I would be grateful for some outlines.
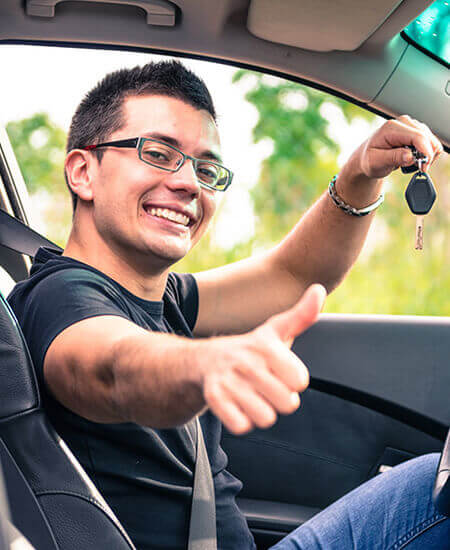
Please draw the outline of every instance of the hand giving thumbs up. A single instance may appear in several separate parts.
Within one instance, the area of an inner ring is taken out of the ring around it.
[[[205,400],[211,410],[232,433],[240,434],[250,431],[253,427],[266,428],[274,424],[279,413],[290,414],[298,408],[300,401],[298,393],[305,390],[309,382],[309,373],[302,361],[290,350],[293,340],[316,321],[322,308],[326,295],[326,290],[320,285],[312,285],[292,308],[274,316],[251,332],[242,335],[206,340],[203,346],[203,360],[206,361],[203,369],[203,392]]]

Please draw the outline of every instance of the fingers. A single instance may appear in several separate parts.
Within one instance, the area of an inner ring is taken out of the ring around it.
[[[403,115],[397,119],[388,121],[380,130],[379,136],[374,135],[370,150],[371,165],[380,167],[381,173],[376,175],[384,176],[383,169],[387,174],[391,170],[403,166],[411,165],[415,160],[410,149],[406,146],[414,146],[421,153],[427,157],[427,162],[423,164],[423,169],[427,171],[429,167],[443,151],[443,146],[426,125],[406,115]]]
[[[243,434],[253,429],[254,425],[239,407],[227,396],[224,388],[217,381],[212,381],[205,386],[204,393],[205,399],[212,413],[217,416],[229,431],[237,435]]]
[[[314,284],[309,287],[299,301],[290,309],[280,314],[274,316],[267,321],[267,324],[271,326],[281,340],[291,345],[294,338],[298,336],[308,328],[316,321],[324,303],[327,294],[325,288],[319,284]]]
[[[278,413],[289,414],[295,411],[300,406],[300,399],[297,393],[291,391],[274,377],[266,373],[266,380],[259,373],[258,377],[262,383],[255,384],[236,373],[232,373],[221,379],[212,379],[205,389],[205,398],[212,412],[219,417],[230,432],[237,434],[242,434],[256,427],[264,429],[270,427],[276,422]]]
[[[432,153],[431,156],[427,155],[428,159],[426,163],[424,163],[423,168],[426,171],[429,167],[443,151],[443,147],[441,143],[437,137],[432,133],[429,127],[425,124],[407,115],[403,115],[399,117],[398,116],[398,120],[407,126],[414,128],[420,132],[430,144]],[[419,151],[424,152],[419,149]]]
[[[278,414],[291,414],[300,406],[300,399],[298,393],[305,390],[309,383],[309,373],[302,361],[285,345],[271,328],[263,326],[250,333],[236,337],[214,339],[205,343],[207,352],[211,344],[210,357],[203,381],[203,394],[205,401],[213,413],[222,421],[229,431],[236,434],[243,434],[255,427],[266,428],[274,424]],[[202,357],[206,361],[206,354]]]
[[[272,355],[265,365],[260,365],[254,364],[243,366],[237,370],[239,378],[250,384],[258,394],[265,398],[277,411],[283,414],[290,414],[297,408],[298,404],[297,393],[305,390],[309,383],[309,374],[307,369],[303,363],[285,346],[279,343],[279,349],[272,349]]]
[[[276,376],[290,391],[298,392],[302,392],[309,386],[309,371],[300,359],[283,343],[274,341],[271,346],[272,355],[267,364],[268,370]],[[255,379],[255,383],[260,381]]]
[[[256,427],[263,428],[267,428],[271,426],[276,422],[277,416],[277,412],[271,404],[259,394],[255,390],[250,384],[238,376],[228,378],[225,388],[229,396],[239,408]]]
[[[316,321],[321,310],[326,296],[326,291],[323,286],[316,284],[308,288],[304,295],[294,307],[281,314],[275,316],[253,331],[244,335],[228,338],[213,339],[205,344],[203,359],[209,363],[204,375],[203,390],[204,398],[211,410],[232,433],[239,434],[245,433],[255,427],[266,428],[274,424],[278,414],[290,414],[298,408],[300,401],[298,393],[305,390],[309,383],[309,373],[302,361],[285,345]]]

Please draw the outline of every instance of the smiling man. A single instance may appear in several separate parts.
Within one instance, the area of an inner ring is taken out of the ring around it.
[[[74,206],[73,228],[62,256],[40,248],[28,280],[17,285],[9,299],[22,326],[36,366],[47,412],[140,549],[178,549],[187,547],[195,457],[195,417],[200,417],[214,483],[218,549],[242,550],[254,548],[254,541],[234,500],[242,484],[226,470],[227,458],[220,446],[221,422],[237,435],[274,424],[278,414],[291,414],[299,405],[299,393],[308,386],[308,369],[289,349],[292,339],[316,321],[326,294],[340,282],[359,254],[373,215],[349,215],[345,202],[357,209],[378,205],[383,176],[413,160],[408,144],[428,155],[428,167],[443,148],[427,128],[406,116],[387,123],[355,152],[334,183],[334,201],[326,192],[277,247],[260,257],[195,275],[170,273],[170,266],[187,254],[203,235],[215,211],[217,194],[231,184],[232,174],[222,163],[213,102],[202,81],[179,63],[163,62],[109,74],[85,97],[75,113],[69,135],[65,171]],[[442,548],[450,523],[436,513],[429,501],[437,456],[427,456],[375,478],[282,541],[276,547],[311,549],[395,548],[432,533],[435,542],[426,548]],[[403,505],[389,513],[394,498]]]

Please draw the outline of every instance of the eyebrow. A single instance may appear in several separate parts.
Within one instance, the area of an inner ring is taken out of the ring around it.
[[[156,132],[148,132],[142,134],[142,137],[147,137],[157,139],[165,142],[181,150],[181,144],[177,139],[167,135]],[[222,163],[222,158],[217,154],[210,150],[206,150],[201,153],[201,156],[196,158],[210,159],[219,163]]]

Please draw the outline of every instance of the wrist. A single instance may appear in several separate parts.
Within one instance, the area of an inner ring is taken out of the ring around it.
[[[203,393],[205,378],[208,368],[208,357],[210,357],[210,342],[214,339],[206,338],[199,338],[189,342],[189,350],[185,357],[185,370],[188,376],[188,383],[203,397]]]
[[[335,185],[336,190],[339,196],[346,202],[352,205],[356,208],[363,208],[376,201],[382,192],[383,184],[383,179],[369,178],[362,169],[359,162],[360,155],[357,155],[358,151],[356,151],[339,172]]]
[[[340,195],[336,192],[335,183],[338,177],[337,175],[332,178],[329,184],[328,193],[334,203],[338,208],[342,210],[347,214],[358,217],[362,217],[368,215],[381,205],[384,200],[384,194],[382,193],[378,196],[377,200],[369,204],[362,208],[358,208],[344,201]]]

